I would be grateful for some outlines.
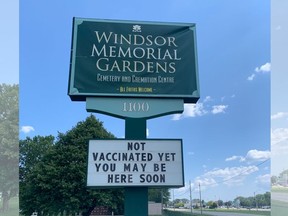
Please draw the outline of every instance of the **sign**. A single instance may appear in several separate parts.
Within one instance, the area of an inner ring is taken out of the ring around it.
[[[72,101],[85,101],[87,97],[127,97],[154,98],[173,98],[184,99],[184,103],[196,103],[200,96],[199,91],[196,46],[196,29],[195,24],[187,23],[166,23],[123,21],[89,19],[73,18],[73,34],[68,93]]]
[[[154,118],[165,115],[177,113],[182,113],[184,109],[183,99],[161,99],[161,100],[154,98],[140,99],[142,98],[116,98],[86,97],[86,110],[89,112],[96,112],[104,114],[110,115],[121,118],[146,118],[146,119],[150,118]]]
[[[182,139],[160,140],[161,139],[138,140],[118,140],[89,140],[87,186],[92,187],[110,187],[115,186],[119,187],[136,186],[143,186],[156,187],[160,186],[173,187],[180,187],[184,186],[183,164],[182,155]]]

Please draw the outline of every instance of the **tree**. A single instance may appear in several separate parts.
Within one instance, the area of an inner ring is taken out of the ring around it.
[[[232,201],[228,201],[224,202],[224,205],[228,208],[232,206]]]
[[[19,132],[18,125],[18,85],[12,85],[0,84],[0,192],[2,192],[2,196],[3,202],[2,211],[7,211],[9,207],[9,200],[13,197],[18,194],[18,130]]]
[[[218,206],[223,206],[224,205],[224,201],[222,200],[218,200],[217,202]]]
[[[157,203],[161,203],[163,200],[163,204],[167,204],[169,200],[170,196],[170,193],[168,189],[166,188],[162,188],[164,189],[149,189],[148,192],[148,199],[149,201],[153,201]]]
[[[88,140],[99,138],[114,138],[114,136],[103,128],[103,124],[92,115],[84,121],[80,122],[68,132],[64,133],[59,133],[55,143],[36,163],[33,167],[33,171],[29,172],[25,177],[20,189],[23,193],[21,193],[21,200],[20,207],[24,215],[31,215],[32,211],[37,211],[39,215],[60,214],[73,215],[81,211],[83,215],[89,215],[95,206],[110,206],[116,215],[123,213],[123,191],[119,189],[95,190],[87,189],[86,184],[87,158]]]
[[[272,185],[276,185],[277,183],[278,177],[276,176],[271,176],[271,183]]]
[[[36,165],[41,162],[44,157],[53,146],[54,142],[54,136],[48,136],[44,137],[40,136],[36,136],[32,138],[27,137],[25,140],[20,140],[19,145],[20,149],[19,154],[19,169],[20,191],[20,198],[21,196],[20,204],[20,208],[24,206],[24,212],[29,212],[34,212],[35,207],[31,205],[34,201],[34,196],[30,196],[37,193],[33,191],[35,188],[31,180],[31,176],[33,176],[34,168],[38,166]]]
[[[25,181],[26,176],[33,172],[33,168],[37,163],[41,161],[47,152],[53,147],[55,137],[51,136],[36,136],[32,138],[28,137],[24,140],[20,140],[19,144],[20,148],[19,157],[19,175],[20,183]]]

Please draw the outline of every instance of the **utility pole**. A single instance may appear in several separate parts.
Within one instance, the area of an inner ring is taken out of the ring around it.
[[[193,213],[193,208],[192,195],[191,185],[191,181],[189,181],[190,195],[190,202],[191,216]]]
[[[201,214],[202,216],[202,203],[201,194],[201,190],[200,181],[199,183],[199,187],[200,199],[200,204]]]
[[[174,188],[173,191],[173,208],[175,212],[175,206],[174,193]]]

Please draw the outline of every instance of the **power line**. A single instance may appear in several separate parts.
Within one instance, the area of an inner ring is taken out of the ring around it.
[[[220,181],[218,181],[214,183],[205,185],[206,186],[212,186],[220,184],[231,180],[232,179],[242,175],[248,171],[260,166],[270,160],[270,159],[270,158],[263,161],[256,165],[254,166],[256,167],[251,167],[251,168],[244,170],[236,175],[230,177],[230,178]],[[182,193],[175,196],[180,197],[190,192],[189,188],[188,188]],[[192,191],[196,192],[196,188]]]

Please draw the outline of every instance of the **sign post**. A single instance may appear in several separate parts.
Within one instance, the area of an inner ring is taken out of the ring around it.
[[[124,208],[125,216],[148,216],[148,187],[126,187],[125,190],[125,195]],[[146,119],[142,118],[126,118],[125,121],[125,138],[128,139],[146,139]]]
[[[68,93],[72,101],[86,101],[86,111],[110,115],[125,120],[125,140],[141,140],[151,152],[145,152],[143,147],[143,153],[137,152],[132,153],[127,162],[127,149],[123,148],[123,143],[109,148],[117,149],[123,153],[111,152],[107,149],[108,145],[92,148],[94,152],[90,153],[90,141],[89,148],[87,186],[104,187],[125,187],[125,216],[148,216],[148,187],[182,187],[184,183],[182,152],[182,139],[180,148],[170,143],[153,142],[146,139],[146,123],[148,119],[176,113],[182,113],[184,109],[184,103],[196,103],[200,97],[196,45],[196,25],[192,23],[170,23],[126,21],[105,20],[73,18],[73,28]],[[163,153],[169,145],[169,152]],[[139,161],[133,159],[138,157],[142,156]],[[130,168],[133,161],[134,169]],[[102,147],[104,152],[99,153]],[[176,154],[174,147],[178,148]],[[114,164],[109,163],[114,159]],[[108,167],[113,164],[113,169]],[[176,169],[176,173],[170,172]]]

